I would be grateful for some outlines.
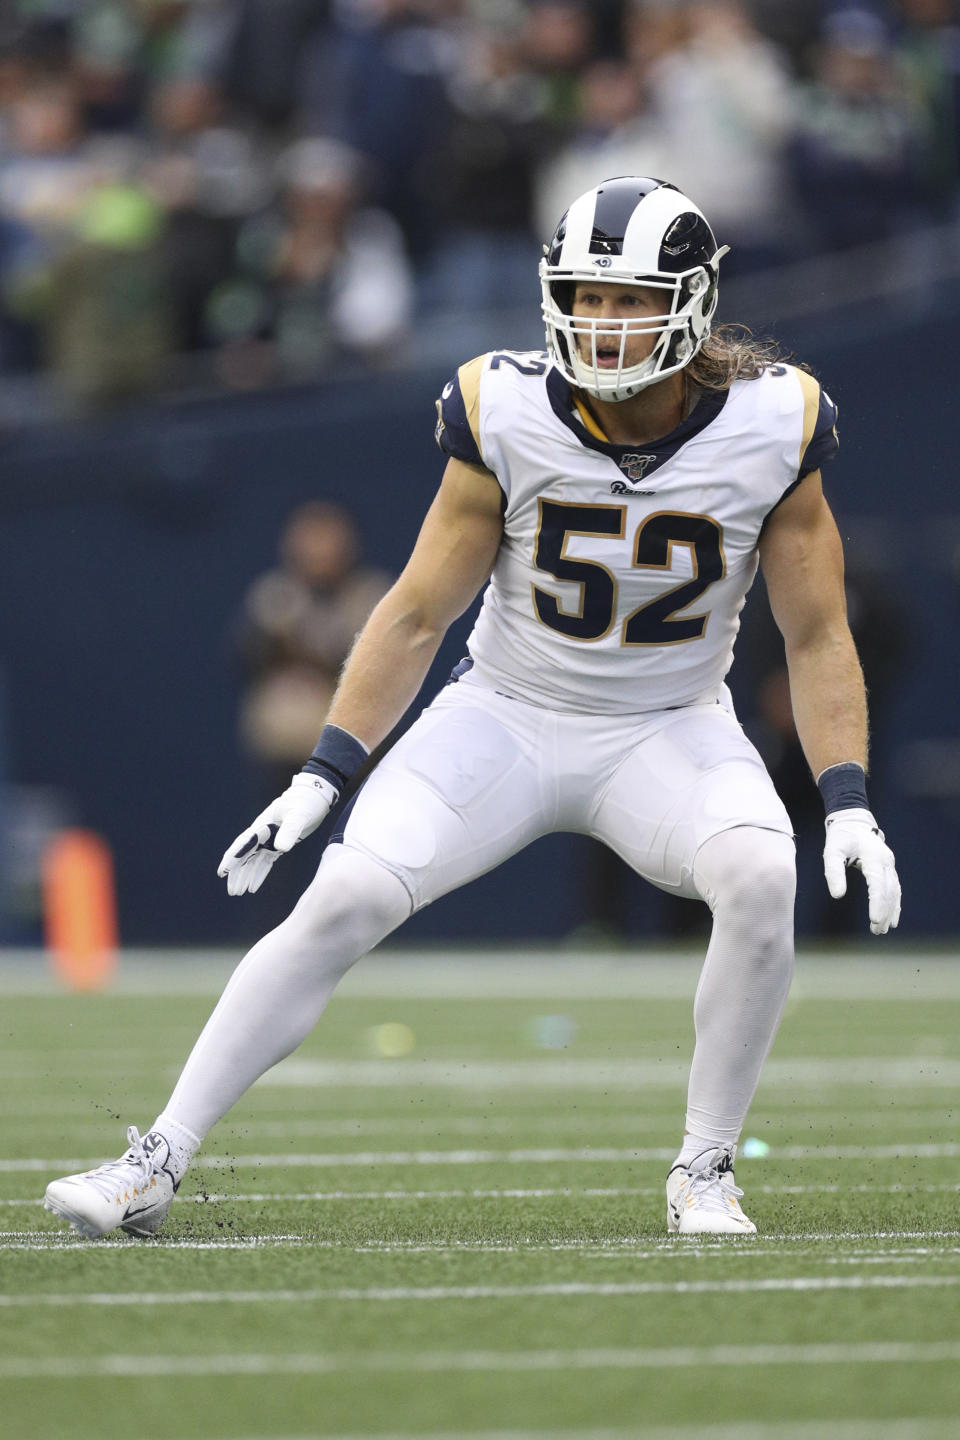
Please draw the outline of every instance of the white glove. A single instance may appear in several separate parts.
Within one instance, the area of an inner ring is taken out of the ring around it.
[[[847,889],[846,866],[854,866],[862,871],[868,888],[870,929],[873,934],[880,935],[897,926],[901,907],[901,889],[895,866],[895,859],[872,813],[867,809],[851,808],[832,812],[826,819],[826,840],[823,854],[825,875],[829,892],[835,900],[844,896]]]
[[[218,867],[218,876],[226,878],[229,895],[239,895],[259,889],[275,861],[319,826],[337,799],[338,791],[326,780],[307,771],[294,775],[290,786],[261,813],[229,846]]]

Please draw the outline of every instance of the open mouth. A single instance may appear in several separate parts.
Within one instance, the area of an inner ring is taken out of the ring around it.
[[[607,347],[602,347],[598,346],[595,351],[597,367],[607,369],[616,368],[620,362],[620,350],[619,346]]]

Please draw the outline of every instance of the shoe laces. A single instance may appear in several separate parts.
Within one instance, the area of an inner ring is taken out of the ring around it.
[[[732,1165],[732,1152],[725,1151],[719,1161],[713,1165],[700,1170],[688,1171],[690,1189],[689,1193],[708,1205],[712,1203],[720,1208],[729,1208],[723,1202],[732,1198],[738,1201],[745,1192],[734,1183]]]
[[[152,1172],[153,1164],[145,1149],[136,1126],[129,1126],[127,1133],[129,1150],[117,1160],[105,1164],[87,1173],[84,1178],[104,1197],[112,1197],[116,1190],[146,1180]]]

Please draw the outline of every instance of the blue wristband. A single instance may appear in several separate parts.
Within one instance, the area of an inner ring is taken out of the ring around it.
[[[824,770],[817,779],[817,785],[822,797],[827,815],[839,810],[857,808],[869,810],[865,781],[864,767],[855,762],[845,762],[833,765]]]
[[[350,733],[334,725],[325,725],[310,758],[302,768],[304,772],[318,775],[333,786],[338,794],[363,763],[367,760],[369,753],[364,745]]]

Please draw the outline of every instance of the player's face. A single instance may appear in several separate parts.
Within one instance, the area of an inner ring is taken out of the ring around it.
[[[575,337],[581,358],[593,365],[593,334],[596,330],[596,361],[598,369],[615,369],[622,363],[625,368],[639,364],[649,356],[659,335],[658,329],[645,330],[638,326],[638,333],[627,333],[621,358],[622,328],[619,321],[643,322],[663,315],[668,303],[664,291],[647,286],[606,282],[593,284],[582,281],[576,285],[572,309],[573,316],[589,320],[591,324]]]

